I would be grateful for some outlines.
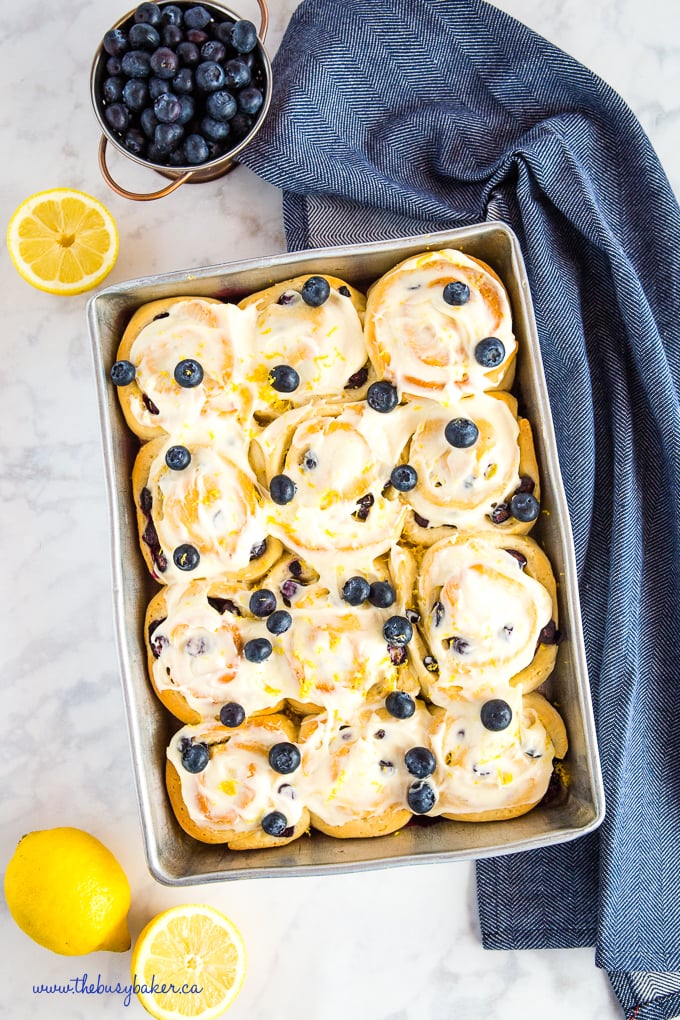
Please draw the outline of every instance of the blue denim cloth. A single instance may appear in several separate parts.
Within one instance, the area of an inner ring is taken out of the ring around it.
[[[288,242],[292,249],[393,237],[492,219],[507,221],[519,237],[527,264],[574,535],[587,651],[607,800],[607,819],[596,833],[557,847],[477,862],[478,902],[484,945],[491,948],[596,946],[596,964],[607,969],[626,1016],[649,1020],[680,1013],[680,934],[680,722],[680,411],[680,211],[661,166],[640,125],[620,97],[586,68],[496,8],[477,0],[305,0],[295,13],[274,63],[273,112],[241,160],[283,191]]]

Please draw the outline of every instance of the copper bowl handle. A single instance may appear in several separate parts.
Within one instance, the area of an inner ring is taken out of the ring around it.
[[[112,177],[106,162],[107,137],[102,135],[99,146],[99,166],[105,181],[114,192],[122,197],[138,201],[148,201],[162,198],[170,194],[191,178],[194,173],[191,169],[161,189],[150,193],[138,193],[129,191],[121,187]]]
[[[261,15],[260,27],[258,33],[260,40],[264,42],[269,22],[269,15],[266,0],[257,0]]]

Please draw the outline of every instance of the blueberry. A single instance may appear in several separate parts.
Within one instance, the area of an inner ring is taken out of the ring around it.
[[[269,373],[268,380],[273,388],[279,392],[286,393],[294,392],[298,387],[300,383],[300,378],[298,373],[292,366],[286,365],[277,365],[272,368]]]
[[[169,4],[161,8],[161,22],[165,24],[180,26],[182,25],[183,17],[183,10],[177,5]]]
[[[345,602],[352,606],[358,606],[364,603],[369,597],[371,593],[371,586],[367,580],[360,576],[353,576],[348,579],[343,586],[342,591],[342,597]]]
[[[155,75],[163,79],[171,79],[176,75],[179,69],[179,59],[176,53],[168,47],[160,47],[151,54],[150,61],[150,66]]]
[[[255,591],[251,594],[249,602],[249,609],[254,616],[263,618],[272,614],[276,608],[277,602],[275,593],[270,590],[262,588]]]
[[[272,501],[279,505],[285,505],[293,500],[296,490],[295,483],[287,475],[280,474],[273,477],[270,484],[270,494]]]
[[[306,450],[303,455],[300,466],[303,471],[307,472],[315,470],[318,466],[318,461],[317,457],[312,450]]]
[[[184,359],[176,365],[174,372],[175,381],[183,388],[192,388],[198,385],[202,382],[204,375],[202,367],[198,362],[192,359]]]
[[[108,75],[113,76],[121,75],[122,67],[120,58],[111,56],[107,60],[105,66]]]
[[[436,768],[436,760],[434,754],[428,748],[416,746],[407,751],[405,757],[405,762],[407,769],[411,774],[420,779],[424,779],[433,774]]]
[[[393,604],[396,597],[395,590],[389,582],[385,581],[376,581],[370,585],[368,598],[371,604],[379,608],[387,608]]]
[[[209,117],[204,117],[200,123],[200,130],[204,137],[216,142],[222,141],[229,137],[230,133],[229,124],[224,121]]]
[[[244,708],[239,704],[235,702],[231,702],[222,706],[219,715],[222,725],[229,728],[235,728],[241,725],[246,716]]]
[[[102,97],[105,103],[114,103],[119,101],[123,97],[124,78],[117,76],[111,76],[105,79],[102,84]]]
[[[416,814],[425,814],[433,808],[437,800],[437,796],[433,787],[428,783],[423,780],[418,780],[410,786],[407,795],[407,799],[408,805],[411,811]]]
[[[538,501],[531,493],[525,492],[517,492],[512,497],[510,501],[510,510],[513,517],[520,522],[530,522],[536,520],[540,512],[540,505]]]
[[[106,53],[113,57],[121,57],[128,50],[129,46],[127,36],[120,28],[112,29],[106,32],[103,38],[103,47]]]
[[[187,95],[180,95],[178,99],[180,106],[180,114],[176,123],[183,126],[185,125],[193,118],[195,110],[194,101],[192,97]],[[183,160],[185,154],[179,153]]]
[[[396,466],[392,471],[390,477],[390,481],[393,487],[399,491],[404,492],[412,491],[417,484],[418,478],[416,470],[410,465],[405,464]]]
[[[374,410],[381,413],[387,413],[392,411],[397,405],[399,401],[397,390],[392,384],[386,381],[380,381],[371,384],[368,389],[366,398],[369,406]]]
[[[140,119],[140,124],[146,136],[150,138],[154,138],[155,129],[159,122],[158,121],[154,113],[152,108],[148,107],[141,112]]]
[[[150,56],[146,51],[140,50],[133,50],[124,54],[121,61],[121,66],[122,70],[128,77],[137,78],[142,78],[149,77],[151,73]]]
[[[242,140],[250,131],[254,122],[252,117],[240,111],[234,115],[230,122],[230,126],[233,138],[236,140]]]
[[[444,432],[446,441],[452,446],[456,448],[467,448],[473,445],[477,441],[479,434],[479,430],[476,424],[472,420],[461,417],[454,419],[447,423]]]
[[[149,2],[142,2],[136,9],[134,13],[134,19],[135,23],[146,23],[154,26],[160,24],[161,20],[161,10],[157,3]]]
[[[226,49],[223,43],[218,39],[210,39],[203,44],[200,50],[201,56],[203,60],[221,62],[226,58]]]
[[[173,560],[178,569],[185,571],[190,571],[195,569],[198,565],[200,561],[200,555],[197,549],[193,546],[189,544],[182,544],[175,549],[173,553]]]
[[[470,294],[469,287],[464,283],[457,281],[452,281],[445,286],[443,292],[444,301],[450,305],[455,306],[459,306],[465,304],[469,299]]]
[[[247,114],[252,115],[257,113],[263,104],[264,100],[264,96],[258,87],[251,86],[240,91],[238,97],[238,108]]]
[[[112,129],[117,132],[122,132],[126,130],[129,124],[130,115],[126,107],[120,103],[113,103],[105,108],[104,115],[107,122]]]
[[[484,703],[481,709],[480,714],[481,721],[485,728],[492,731],[501,731],[507,728],[510,724],[512,720],[512,710],[508,703],[501,699],[493,699]]]
[[[266,660],[272,653],[272,646],[270,641],[265,638],[257,638],[249,640],[245,644],[243,650],[244,657],[249,661],[255,663],[260,663]]]
[[[178,121],[181,111],[181,106],[178,97],[169,92],[160,95],[155,100],[153,106],[154,113],[158,120],[162,124],[173,124]]]
[[[128,130],[125,135],[123,140],[126,150],[135,155],[143,155],[146,145],[146,140],[144,134],[138,130],[133,128]]]
[[[312,307],[319,307],[329,298],[331,291],[330,285],[325,278],[318,276],[312,276],[307,279],[303,285],[300,292],[302,297],[306,304]]]
[[[289,774],[295,771],[299,766],[301,762],[301,757],[299,749],[293,744],[289,742],[280,742],[273,745],[270,750],[268,756],[268,760],[271,768],[278,773],[283,774]]]
[[[228,120],[233,117],[237,110],[237,103],[233,95],[224,89],[208,94],[205,105],[207,114],[217,120]]]
[[[475,348],[474,355],[476,361],[482,366],[486,368],[492,368],[501,364],[505,356],[505,349],[503,344],[499,338],[493,337],[487,337],[478,342]]]
[[[196,86],[204,91],[209,92],[216,91],[223,88],[227,80],[224,69],[221,65],[214,61],[203,61],[196,67],[194,75]]]
[[[151,100],[156,100],[162,95],[172,92],[172,86],[170,80],[152,76],[148,82],[148,89]]]
[[[189,94],[193,91],[194,84],[193,79],[193,73],[191,69],[187,67],[182,67],[172,80],[172,89],[176,95]]]
[[[207,766],[210,760],[210,753],[207,745],[204,742],[194,743],[189,742],[182,750],[181,755],[181,762],[184,769],[188,772],[195,774],[202,772]]]
[[[168,47],[174,51],[180,42],[182,42],[184,38],[183,30],[179,26],[167,24],[163,26],[161,30],[161,39],[162,45]]]
[[[203,29],[209,24],[211,17],[208,11],[203,6],[196,6],[184,11],[183,17],[184,23],[188,28],[199,29]]]
[[[257,44],[257,31],[255,25],[247,19],[241,19],[234,24],[231,30],[231,43],[236,50],[241,53],[248,53],[252,51]]]
[[[411,623],[407,618],[397,615],[388,618],[383,627],[383,635],[388,644],[393,645],[404,645],[409,643],[413,636],[413,629]]]
[[[165,461],[167,466],[172,470],[183,470],[187,468],[191,461],[191,453],[184,445],[175,445],[166,450]]]
[[[122,386],[130,384],[134,379],[136,375],[136,370],[134,365],[128,360],[121,360],[115,362],[112,366],[110,372],[110,377],[115,386]]]
[[[385,702],[385,706],[389,714],[398,719],[403,719],[410,718],[415,712],[416,705],[414,699],[407,693],[403,691],[393,691],[388,694]]]
[[[292,624],[292,617],[290,613],[285,610],[277,610],[270,615],[266,623],[267,630],[274,635],[279,635],[284,633],[289,630]]]
[[[197,45],[185,39],[177,45],[176,53],[185,67],[195,67],[200,61],[200,51]]]
[[[283,836],[288,827],[288,822],[284,814],[278,811],[273,811],[262,817],[261,826],[264,832],[272,836]]]
[[[134,49],[143,49],[151,51],[157,49],[160,44],[160,35],[156,28],[152,24],[140,22],[131,26],[128,35],[129,44]]]
[[[133,79],[128,80],[123,90],[122,95],[125,103],[129,109],[136,112],[140,112],[147,106],[149,98],[149,90],[145,82],[141,79]]]
[[[184,154],[188,164],[197,165],[207,161],[209,156],[209,152],[207,144],[205,140],[201,135],[195,133],[187,136],[184,142]]]
[[[361,606],[368,598],[371,593],[371,586],[365,578],[357,575],[346,580],[343,586],[343,599],[351,606]]]

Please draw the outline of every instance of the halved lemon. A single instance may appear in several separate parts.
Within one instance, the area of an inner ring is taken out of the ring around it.
[[[93,288],[105,278],[116,262],[119,246],[118,230],[111,213],[96,199],[82,192],[67,188],[56,188],[34,194],[23,201],[11,217],[7,232],[7,247],[15,268],[28,283],[41,290],[60,295],[74,295]]]
[[[182,1018],[198,1018],[208,1020],[219,1017],[233,1002],[239,993],[245,974],[245,947],[239,931],[227,917],[208,905],[192,904],[173,907],[156,916],[141,932],[133,950],[131,970],[134,990],[146,1010],[158,1020],[178,1020]]]

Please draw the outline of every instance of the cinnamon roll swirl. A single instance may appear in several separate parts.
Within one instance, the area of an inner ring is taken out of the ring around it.
[[[557,651],[557,606],[555,581],[547,557],[529,537],[486,534],[482,536],[455,535],[430,547],[422,556],[417,584],[421,635],[430,655],[414,660],[423,689],[433,703],[446,707],[459,691],[474,691],[483,685],[508,684],[526,692],[537,688],[552,671]]]
[[[246,467],[240,467],[240,449],[199,442],[175,443],[172,439],[161,437],[142,446],[135,461],[132,478],[141,549],[152,576],[158,581],[165,584],[196,578],[203,578],[226,574],[242,580],[258,577],[279,557],[281,546],[268,535],[262,498]]]
[[[166,781],[171,804],[180,825],[191,836],[205,843],[225,843],[231,849],[238,850],[280,846],[295,840],[308,829],[309,814],[298,794],[300,754],[296,742],[298,732],[289,718],[275,714],[253,719],[235,729],[209,723],[181,728],[173,737],[167,750]]]
[[[157,300],[142,306],[132,317],[122,337],[117,356],[118,363],[129,364],[132,380],[117,387],[122,410],[129,427],[142,440],[153,439],[171,432],[178,438],[202,425],[213,431],[221,418],[237,414],[242,417],[250,412],[253,397],[243,383],[241,364],[242,352],[250,348],[254,325],[253,314],[211,298],[179,298]]]
[[[414,487],[399,496],[412,511],[405,522],[404,537],[415,544],[429,545],[450,534],[450,528],[468,532],[501,531],[525,535],[531,530],[540,512],[540,483],[530,423],[517,416],[517,400],[506,392],[480,393],[467,395],[447,409],[428,401],[408,446],[407,460],[417,477]]]
[[[276,712],[284,707],[286,698],[295,696],[298,691],[297,677],[290,667],[287,656],[271,653],[265,659],[248,653],[264,638],[277,650],[277,640],[267,628],[262,616],[253,614],[251,601],[258,590],[223,580],[197,580],[186,585],[176,584],[164,587],[152,599],[146,612],[145,633],[149,675],[156,694],[171,713],[185,723],[196,724],[204,720],[216,721],[223,717],[230,721]]]
[[[489,266],[458,251],[446,249],[412,256],[397,265],[372,285],[368,292],[365,322],[366,342],[378,377],[390,381],[401,394],[429,397],[447,405],[466,392],[511,387],[517,346],[512,330],[511,308],[504,286]]]
[[[415,411],[411,407],[396,408],[390,416],[390,429],[384,429],[383,416],[362,401],[346,405],[329,404],[292,410],[282,415],[262,432],[256,441],[265,469],[265,481],[271,495],[267,510],[268,531],[318,569],[329,561],[367,564],[387,551],[400,535],[407,510],[388,489],[387,482],[412,429]]]
[[[547,791],[553,772],[554,758],[564,758],[567,750],[567,737],[563,721],[554,708],[537,692],[522,696],[517,689],[509,686],[490,689],[487,696],[471,698],[460,696],[450,703],[445,711],[441,708],[434,709],[429,738],[438,763],[435,779],[438,791],[437,813],[448,819],[476,822],[514,818],[527,812],[539,802]]]
[[[423,701],[411,700],[411,714],[397,718],[380,702],[368,703],[348,720],[328,714],[306,717],[300,726],[301,772],[301,792],[309,811],[313,827],[337,838],[380,836],[394,832],[409,822],[412,812],[408,803],[409,791],[415,780],[406,763],[406,755],[414,748],[429,750],[430,715]]]
[[[240,302],[240,308],[256,314],[253,354],[249,379],[257,386],[257,408],[277,413],[288,407],[306,403],[313,399],[356,400],[364,396],[369,380],[368,354],[363,334],[364,295],[335,276],[324,275],[290,279],[247,297]],[[275,375],[281,367],[289,371],[280,386]]]

